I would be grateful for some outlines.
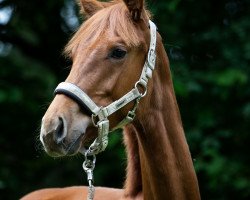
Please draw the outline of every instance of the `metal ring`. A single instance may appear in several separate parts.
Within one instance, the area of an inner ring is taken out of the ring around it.
[[[135,84],[135,88],[139,89],[137,90],[140,91],[139,86],[142,88],[143,88],[144,92],[139,94],[142,96],[140,97],[144,97],[147,93],[147,87],[144,85],[139,81],[138,80]]]
[[[92,155],[93,154],[89,155],[89,153],[90,152],[86,151],[84,157],[85,155],[85,161],[89,160],[88,157],[91,156],[93,157],[92,161],[95,165],[96,160],[96,156],[94,154]]]
[[[93,170],[95,167],[96,160],[96,156],[94,155],[92,155],[93,159],[91,160],[92,159],[88,159],[88,155],[89,156],[86,151],[85,156],[85,161],[84,161],[82,166],[85,171],[89,170],[89,169]]]

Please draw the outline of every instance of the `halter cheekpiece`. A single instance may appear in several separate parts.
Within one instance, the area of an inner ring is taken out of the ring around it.
[[[120,128],[133,121],[135,117],[135,112],[141,98],[145,96],[147,92],[147,84],[149,79],[152,78],[152,74],[155,67],[156,57],[156,47],[157,29],[155,24],[149,19],[150,35],[150,44],[147,57],[139,80],[135,84],[134,88],[129,92],[123,96],[119,99],[105,107],[99,106],[83,91],[77,86],[71,83],[67,82],[63,82],[58,85],[54,92],[56,96],[56,94],[63,94],[67,96],[76,102],[83,109],[85,113],[92,117],[93,124],[98,128],[98,136],[85,152],[85,160],[83,164],[83,167],[88,176],[89,186],[89,194],[88,199],[93,199],[94,189],[92,184],[93,178],[93,171],[95,163],[95,155],[105,150],[108,144],[108,133],[111,131],[109,127],[109,121],[108,117],[129,103],[135,101],[133,109],[129,111],[127,115],[113,130]],[[88,158],[93,155],[93,160]],[[140,88],[144,88],[142,93]]]

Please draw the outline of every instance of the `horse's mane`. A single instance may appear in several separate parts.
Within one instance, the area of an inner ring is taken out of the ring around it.
[[[108,30],[116,34],[122,39],[126,46],[130,47],[134,46],[138,46],[140,42],[140,39],[137,33],[134,23],[129,15],[129,12],[124,3],[121,2],[102,9],[95,14],[84,22],[66,46],[65,49],[65,55],[71,56],[72,52],[77,49],[78,45],[86,43],[90,44],[94,42],[101,37],[104,32]],[[150,17],[150,13],[147,11],[145,9],[142,16],[143,20],[148,20]]]

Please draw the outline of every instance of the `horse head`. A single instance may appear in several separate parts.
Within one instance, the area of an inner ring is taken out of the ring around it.
[[[147,56],[150,43],[149,14],[143,5],[144,0],[118,0],[110,2],[101,2],[94,0],[80,0],[81,10],[84,12],[87,19],[75,34],[66,47],[65,52],[69,55],[72,60],[72,68],[65,82],[73,84],[86,93],[97,106],[104,107],[118,99],[131,90],[140,77]],[[45,148],[46,152],[52,156],[58,156],[73,155],[80,151],[84,151],[86,147],[96,138],[98,133],[97,129],[92,122],[91,114],[68,96],[59,92],[55,97],[49,107],[42,120],[40,138]],[[130,102],[109,117],[110,127],[113,127],[127,115],[128,111],[132,109],[134,103]]]

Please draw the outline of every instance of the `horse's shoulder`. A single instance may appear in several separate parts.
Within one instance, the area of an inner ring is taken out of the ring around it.
[[[83,195],[81,196],[87,195],[87,187],[81,186],[72,186],[74,187],[56,188],[49,188],[37,190],[30,193],[21,198],[20,200],[61,200],[69,200],[79,199],[79,195]]]
[[[34,191],[21,198],[20,200],[73,200],[84,199],[84,197],[87,197],[88,187],[84,186],[72,186],[74,187],[56,188],[48,188]],[[123,190],[122,189],[118,189],[102,187],[96,187],[95,196],[95,200],[120,200],[123,194]]]

